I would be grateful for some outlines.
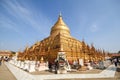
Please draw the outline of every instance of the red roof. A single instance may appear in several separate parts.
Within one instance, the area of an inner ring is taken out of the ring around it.
[[[0,52],[0,55],[3,56],[7,55],[11,55],[11,53],[9,52]]]
[[[116,53],[114,53],[110,56],[120,56],[120,54]]]

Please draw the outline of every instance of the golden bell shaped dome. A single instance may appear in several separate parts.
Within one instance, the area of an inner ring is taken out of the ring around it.
[[[65,35],[70,36],[70,31],[66,24],[64,22],[61,15],[59,15],[59,17],[57,21],[51,29],[51,33],[50,34],[51,36],[55,36],[60,33],[60,34],[64,34]]]

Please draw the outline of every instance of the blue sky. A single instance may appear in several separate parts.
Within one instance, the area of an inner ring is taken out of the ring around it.
[[[54,25],[58,18],[59,13],[61,12],[63,17],[64,22],[67,24],[70,29],[71,33],[72,36],[77,39],[81,41],[84,39],[86,43],[90,45],[92,42],[96,48],[103,49],[106,51],[113,52],[118,52],[120,49],[120,35],[119,37],[120,31],[120,0],[0,0],[0,50],[10,50],[15,51],[24,50],[26,46],[30,46],[34,44],[35,42],[40,41],[49,36],[51,27]]]

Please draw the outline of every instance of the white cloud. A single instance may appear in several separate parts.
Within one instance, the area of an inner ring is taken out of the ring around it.
[[[0,19],[3,19],[1,20],[0,21],[0,26],[1,24],[0,28],[4,28],[9,29],[19,34],[23,34],[18,30],[20,29],[16,29],[18,28],[14,26],[18,26],[16,24],[7,17],[3,15],[2,15]]]
[[[99,25],[93,24],[90,26],[90,31],[93,32],[97,32],[99,27],[97,26]]]
[[[6,0],[5,0],[2,5],[4,8],[8,13],[8,14],[12,15],[9,17],[13,17],[17,20],[20,21],[20,22],[17,22],[17,23],[11,20],[10,19],[5,17],[4,19],[6,19],[5,22],[6,20],[9,21],[10,20],[10,23],[13,23],[17,26],[12,26],[13,28],[18,27],[21,22],[23,23],[28,26],[30,27],[27,29],[32,28],[36,30],[36,31],[44,35],[48,34],[49,31],[45,31],[48,30],[49,26],[50,24],[51,26],[51,23],[47,17],[42,14],[43,13],[39,11],[41,10],[38,11],[37,9],[35,13],[34,10],[30,9],[27,5],[29,4],[23,5],[21,4],[15,0],[10,1]],[[43,33],[46,32],[48,33]]]

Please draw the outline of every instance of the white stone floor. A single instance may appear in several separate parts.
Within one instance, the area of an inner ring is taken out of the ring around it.
[[[13,73],[17,80],[37,80],[52,79],[66,79],[81,78],[113,78],[115,76],[116,68],[114,65],[110,65],[107,69],[103,70],[101,73],[95,74],[56,74],[42,75],[44,74],[40,75],[35,75],[29,74],[29,73],[24,71],[21,69],[20,69],[9,63],[5,63],[9,70]]]

